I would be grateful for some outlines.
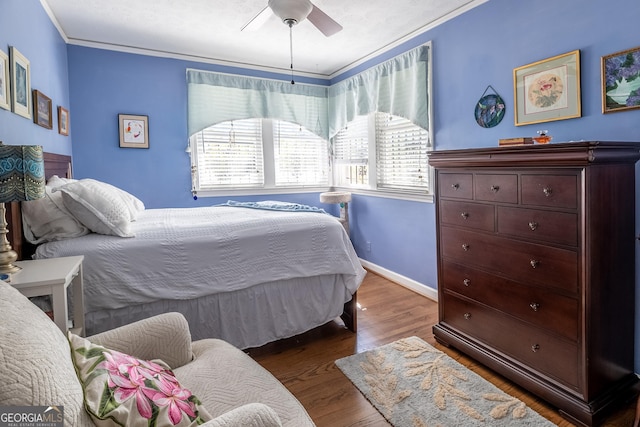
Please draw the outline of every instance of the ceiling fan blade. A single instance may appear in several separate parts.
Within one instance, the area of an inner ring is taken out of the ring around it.
[[[241,28],[241,31],[255,31],[259,29],[271,16],[273,14],[271,8],[267,6],[246,24]]]
[[[328,37],[342,30],[344,28],[316,6],[314,4],[312,10],[307,18],[310,22],[318,28],[324,35]]]

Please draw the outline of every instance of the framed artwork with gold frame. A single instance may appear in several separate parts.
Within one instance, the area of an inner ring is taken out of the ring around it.
[[[580,51],[577,50],[556,56],[513,69],[515,111],[514,109],[515,125],[517,126],[581,117],[580,70]]]

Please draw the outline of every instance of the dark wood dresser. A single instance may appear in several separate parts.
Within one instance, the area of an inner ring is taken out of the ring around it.
[[[432,329],[439,343],[457,348],[557,407],[563,415],[579,425],[599,425],[609,411],[632,395],[638,377],[634,374],[635,230],[635,164],[640,158],[640,143],[585,142],[439,151],[430,153],[430,164],[436,168],[436,200],[438,271],[439,323]]]

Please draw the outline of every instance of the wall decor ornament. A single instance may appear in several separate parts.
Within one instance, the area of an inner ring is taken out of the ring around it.
[[[515,115],[515,126],[581,117],[580,70],[580,50],[566,53],[513,69]]]
[[[0,107],[7,110],[11,110],[10,99],[10,85],[9,58],[7,54],[0,49]]]
[[[39,125],[48,129],[52,129],[52,103],[51,99],[38,90],[33,90],[33,97],[34,115],[33,119],[35,123]]]
[[[11,65],[11,80],[12,108],[13,112],[26,118],[32,119],[31,106],[31,92],[30,69],[30,63],[28,59],[17,50],[14,46],[10,47]]]
[[[118,117],[119,126],[120,144],[120,148],[149,148],[148,116],[144,115],[135,115],[119,114]]]
[[[491,85],[487,86],[487,87],[479,100],[476,104],[474,113],[475,115],[475,119],[479,126],[486,128],[490,128],[498,125],[504,117],[506,107],[504,101]],[[486,93],[490,90],[494,92],[488,94]]]
[[[626,111],[640,108],[640,47],[636,47],[628,50],[621,51],[601,57],[602,77],[602,112],[607,113],[619,111]]]
[[[61,106],[57,106],[58,116],[58,133],[67,136],[69,135],[69,124],[70,120],[69,115],[69,111]]]

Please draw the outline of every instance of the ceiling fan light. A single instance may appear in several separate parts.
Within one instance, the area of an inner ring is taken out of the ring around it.
[[[304,20],[311,13],[313,6],[309,0],[269,0],[268,4],[274,14],[280,18],[283,22],[290,21],[294,21],[298,23]]]

